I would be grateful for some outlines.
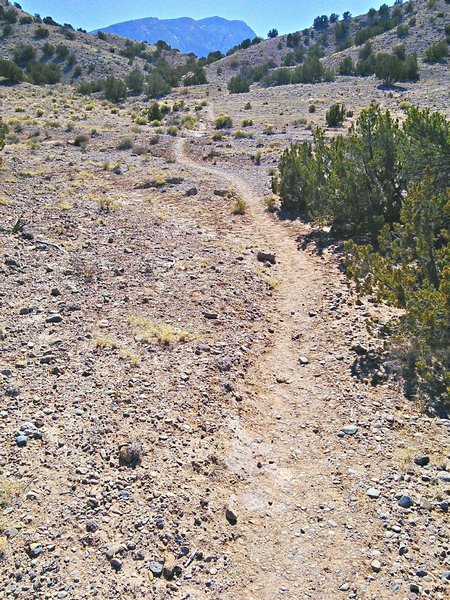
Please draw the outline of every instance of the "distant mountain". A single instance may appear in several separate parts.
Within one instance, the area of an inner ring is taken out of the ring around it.
[[[190,18],[182,18],[163,20],[156,18],[145,18],[116,24],[97,30],[91,33],[99,31],[115,34],[138,41],[146,41],[152,44],[162,39],[171,46],[178,49],[184,53],[194,53],[200,57],[206,56],[211,52],[218,50],[224,53],[247,38],[252,39],[256,37],[255,32],[242,21],[230,21],[220,17],[211,17],[196,21]]]

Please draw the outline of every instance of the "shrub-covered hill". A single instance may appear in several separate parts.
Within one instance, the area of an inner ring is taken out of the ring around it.
[[[55,70],[60,70],[62,83],[68,83],[99,79],[112,76],[122,79],[133,70],[150,71],[154,62],[162,56],[172,67],[186,62],[186,56],[165,47],[133,42],[119,36],[107,34],[91,35],[81,30],[76,30],[69,24],[58,24],[50,17],[29,14],[23,11],[17,3],[13,4],[5,0],[0,0],[0,58],[19,62],[21,68],[26,68],[30,62],[38,62],[56,66]]]
[[[245,43],[217,62],[207,67],[208,80],[212,82],[228,81],[243,69],[267,64],[270,68],[285,66],[293,68],[296,64],[300,64],[311,46],[319,46],[323,52],[325,66],[337,69],[343,58],[349,54],[356,63],[359,51],[366,41],[370,41],[375,52],[392,52],[393,48],[399,44],[404,44],[407,53],[416,53],[420,62],[429,47],[443,40],[448,40],[448,26],[450,22],[449,0],[413,0],[405,2],[397,2],[392,6],[374,4],[375,8],[363,15],[353,16],[348,14],[340,15],[336,22],[328,16],[316,19],[315,26],[292,33],[263,40],[256,39],[254,43]]]

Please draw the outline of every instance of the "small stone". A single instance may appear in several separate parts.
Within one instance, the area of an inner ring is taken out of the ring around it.
[[[234,511],[229,508],[227,508],[225,514],[227,521],[232,525],[236,525],[237,523],[237,516]]]
[[[450,482],[450,472],[445,471],[441,471],[436,474],[436,479],[443,481],[447,483]]]
[[[420,504],[420,508],[425,510],[430,511],[432,510],[432,503],[426,498],[421,498]]]
[[[169,580],[173,579],[174,575],[175,565],[175,558],[173,554],[168,554],[165,559],[164,563],[163,572],[164,577],[168,580]]]
[[[382,566],[379,560],[375,559],[377,560],[372,561],[371,566],[372,570],[377,573],[381,571],[382,567]]]
[[[429,574],[428,573],[425,569],[421,568],[416,571],[416,576],[417,576],[421,578],[425,577]]]
[[[427,456],[418,456],[414,458],[414,463],[419,466],[423,467],[429,464],[430,462],[430,458]]]
[[[86,530],[91,533],[92,533],[96,532],[99,528],[99,526],[97,522],[93,520],[90,520],[86,522]]]
[[[441,577],[443,580],[450,581],[450,571],[444,571]]]
[[[370,498],[374,499],[378,499],[380,497],[381,493],[381,491],[375,488],[370,488],[367,490],[367,494]]]
[[[122,563],[119,559],[115,558],[112,558],[110,562],[112,568],[116,571],[120,571],[122,568]]]
[[[27,436],[21,434],[16,437],[16,442],[17,446],[21,447],[25,447],[27,445],[28,441],[28,440]]]
[[[339,591],[341,591],[345,592],[350,590],[350,585],[349,583],[345,583],[339,587]]]
[[[260,250],[262,251],[258,251],[257,256],[257,261],[265,263],[276,264],[276,254],[268,251]]]
[[[61,293],[59,289],[58,288],[54,288],[51,290],[51,294],[53,297],[57,297],[61,295]]]
[[[304,356],[300,356],[299,359],[300,364],[305,365],[309,364],[309,360],[308,358]]]
[[[419,594],[420,592],[420,588],[417,584],[413,583],[411,583],[410,586],[410,591],[415,594]]]
[[[188,197],[196,196],[198,193],[198,189],[195,187],[191,187],[193,188],[188,189],[185,194]]]
[[[342,428],[343,433],[347,435],[355,435],[357,432],[358,431],[358,427],[355,425],[347,425]]]
[[[407,495],[402,495],[398,502],[398,505],[403,508],[407,509],[412,507],[414,503],[414,502],[411,496]]]
[[[33,543],[29,545],[28,550],[28,555],[32,558],[37,558],[43,551],[43,547],[36,543]]]
[[[403,545],[402,544],[399,548],[399,552],[400,556],[404,555],[404,554],[408,553],[409,550],[407,546]]]
[[[151,562],[149,566],[150,571],[155,577],[159,577],[162,575],[163,571],[163,566],[161,563],[155,562]]]
[[[49,323],[58,323],[62,322],[63,319],[61,315],[56,313],[55,314],[51,314],[47,317],[46,322]]]
[[[203,314],[204,317],[209,320],[214,320],[218,319],[218,313],[214,312],[204,311]]]

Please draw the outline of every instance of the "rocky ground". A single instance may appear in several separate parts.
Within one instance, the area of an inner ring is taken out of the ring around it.
[[[2,114],[10,129],[1,172],[1,276],[0,533],[0,598],[349,598],[446,598],[450,588],[448,508],[450,473],[447,420],[427,417],[418,404],[405,399],[395,363],[387,360],[365,330],[368,319],[381,326],[388,316],[386,308],[351,295],[340,269],[340,249],[334,243],[317,247],[315,232],[300,222],[282,221],[265,211],[264,197],[270,193],[270,169],[296,130],[301,137],[311,135],[306,123],[290,122],[308,118],[309,87],[292,107],[287,106],[290,87],[263,91],[248,98],[223,97],[215,85],[172,97],[199,118],[193,130],[182,127],[182,113],[172,113],[167,122],[181,126],[177,132],[137,124],[145,106],[137,100],[119,108],[75,96],[68,87],[53,92],[24,86],[2,89]],[[237,125],[247,114],[255,120],[248,137],[212,142],[212,119],[221,112],[229,112]],[[388,106],[426,96],[424,86],[396,96],[379,91],[379,99]],[[366,94],[355,96],[344,90],[356,112]],[[325,85],[313,88],[320,106],[328,93]],[[234,214],[238,199],[246,203],[244,214]],[[259,167],[252,158],[259,148],[263,154]],[[437,93],[429,102],[446,103]],[[277,130],[268,132],[266,118]]]

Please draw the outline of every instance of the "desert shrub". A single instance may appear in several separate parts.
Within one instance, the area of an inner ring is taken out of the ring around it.
[[[51,44],[47,42],[43,45],[42,50],[43,55],[45,58],[49,58],[54,55],[55,51],[55,47]]]
[[[406,55],[401,49],[405,47],[396,47],[393,54],[383,53],[377,53],[375,60],[375,74],[378,78],[383,80],[384,84],[391,85],[397,81],[408,80],[415,80],[418,76],[418,66],[416,54]]]
[[[39,26],[41,27],[37,27],[34,31],[34,37],[37,39],[44,39],[49,37],[49,31],[47,28],[43,27]]]
[[[239,196],[235,199],[235,203],[232,211],[234,215],[244,215],[248,209],[247,204],[243,198]]]
[[[64,44],[61,43],[57,45],[55,49],[56,55],[60,60],[65,59],[69,56],[70,52],[69,48]]]
[[[85,148],[87,147],[89,140],[88,136],[87,136],[83,134],[80,134],[76,136],[74,141],[74,145],[78,147]]]
[[[340,62],[339,67],[339,74],[342,75],[350,75],[354,74],[355,70],[355,66],[353,62],[353,60],[351,56],[347,56]]]
[[[27,67],[26,72],[32,83],[36,85],[55,84],[60,82],[62,73],[60,67],[55,64],[49,64],[38,62],[32,62]]]
[[[346,113],[344,105],[336,103],[332,105],[326,113],[326,122],[329,127],[336,127],[342,125]]]
[[[241,121],[241,126],[244,127],[248,127],[253,126],[253,120],[250,118],[246,118]]]
[[[391,321],[387,328],[391,335],[388,346],[395,358],[402,361],[409,395],[416,395],[426,407],[447,412],[450,408],[450,363],[449,356],[450,340],[449,271],[450,242],[447,233],[449,227],[448,194],[437,192],[431,179],[426,179],[415,185],[404,198],[399,221],[391,227],[387,224],[379,234],[376,244],[362,246],[353,242],[346,243],[348,276],[355,282],[358,293],[376,295],[378,299],[404,311],[402,316]]]
[[[21,68],[14,62],[8,60],[0,59],[0,76],[5,78],[8,81],[12,83],[18,83],[23,81],[25,77],[23,72]]]
[[[399,38],[402,38],[407,36],[409,32],[409,25],[407,24],[402,24],[398,26],[396,30],[396,33]]]
[[[176,126],[172,125],[167,128],[167,134],[173,137],[177,136],[178,132],[178,128]]]
[[[143,93],[144,87],[145,79],[143,74],[139,70],[135,69],[128,74],[125,79],[125,82],[128,88],[132,93],[139,94]]]
[[[229,115],[221,114],[216,118],[215,123],[215,129],[220,129],[231,128],[233,124],[232,119]]]
[[[197,118],[192,115],[185,115],[182,119],[182,124],[186,129],[190,130],[194,129],[197,123]]]
[[[249,92],[250,86],[250,82],[242,76],[238,75],[233,77],[228,83],[228,89],[230,93],[245,93]]]
[[[31,24],[34,22],[33,17],[32,17],[29,15],[25,15],[21,17],[19,21],[21,25],[26,25]]]
[[[36,58],[36,52],[33,46],[29,44],[21,44],[15,48],[14,47],[13,54],[13,59],[15,63],[21,67],[24,67],[30,62]]]
[[[112,102],[117,102],[126,98],[127,94],[127,86],[123,81],[110,76],[104,80],[103,88],[104,94],[106,99]]]
[[[434,63],[442,61],[448,54],[448,45],[446,40],[442,40],[432,45],[427,48],[424,54],[423,60],[428,63]]]
[[[165,80],[161,74],[155,71],[149,74],[147,78],[145,89],[146,95],[150,98],[160,98],[170,93],[172,86],[170,83]]]
[[[132,149],[133,145],[133,142],[131,138],[127,137],[121,139],[117,145],[117,149],[123,151]]]

